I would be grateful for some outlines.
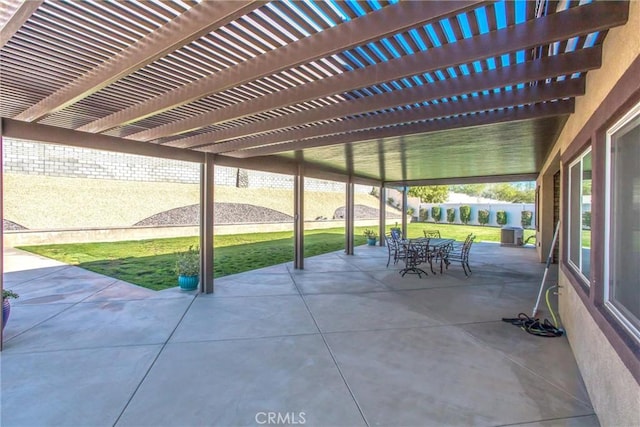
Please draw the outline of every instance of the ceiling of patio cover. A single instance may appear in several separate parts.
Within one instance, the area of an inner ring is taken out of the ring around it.
[[[155,1],[26,1],[2,0],[0,14],[0,116],[17,121],[86,132],[238,158],[257,158],[268,163],[292,159],[342,173],[389,182],[443,181],[458,178],[535,176],[573,107],[575,97],[584,94],[586,73],[601,66],[602,44],[608,29],[626,23],[628,2],[550,1],[404,1],[390,0],[344,1]]]

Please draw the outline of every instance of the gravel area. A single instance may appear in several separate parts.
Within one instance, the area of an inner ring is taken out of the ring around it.
[[[293,221],[293,217],[278,211],[266,208],[248,204],[236,203],[214,203],[214,213],[215,223],[219,224],[238,223],[260,223],[289,222]],[[136,223],[134,226],[188,225],[195,225],[199,224],[200,209],[198,204],[194,204],[161,212]]]
[[[27,230],[27,228],[21,225],[16,223],[9,220],[3,219],[3,230],[13,231],[20,230]]]
[[[360,204],[356,204],[354,207],[354,220],[367,219],[379,219],[379,209],[374,208]],[[333,219],[344,219],[345,215],[345,205],[335,210],[333,217]],[[391,212],[387,211],[386,216],[388,218],[401,218],[401,215]]]

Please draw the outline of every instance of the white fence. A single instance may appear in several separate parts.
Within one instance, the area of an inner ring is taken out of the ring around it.
[[[440,223],[448,223],[447,218],[447,209],[451,208],[455,208],[455,219],[453,224],[462,224],[460,217],[460,206],[469,206],[471,209],[471,219],[467,224],[474,225],[479,225],[478,218],[478,210],[489,210],[489,219],[488,226],[501,226],[497,222],[497,212],[502,211],[506,212],[508,222],[504,225],[513,226],[522,226],[521,217],[523,211],[530,211],[532,214],[531,224],[528,228],[535,228],[535,206],[531,203],[497,203],[493,204],[481,203],[421,203],[414,207],[415,211],[413,215],[415,221],[419,219],[419,215],[420,209],[426,209],[428,214],[427,222],[434,222],[431,213],[432,206],[438,206],[442,208]]]

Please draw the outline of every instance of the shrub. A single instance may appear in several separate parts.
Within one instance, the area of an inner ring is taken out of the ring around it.
[[[375,197],[379,197],[379,193],[377,188],[376,187],[372,187],[371,192],[370,190],[369,194]]]
[[[437,223],[441,220],[442,209],[441,207],[433,206],[431,209],[431,215],[434,221]]]
[[[478,220],[479,224],[484,225],[488,224],[489,222],[490,213],[487,209],[483,209],[478,211]]]
[[[502,210],[496,212],[496,220],[499,225],[506,225],[507,223],[507,212]]]
[[[590,229],[591,227],[591,211],[585,211],[582,216],[582,225],[583,229]]]
[[[415,212],[415,208],[411,207],[410,206],[407,210],[407,214],[412,217],[413,217],[413,216]]]
[[[375,239],[377,238],[377,234],[374,230],[370,229],[365,229],[363,233],[364,236],[369,239]]]
[[[466,205],[459,207],[460,215],[460,219],[464,224],[468,224],[468,223],[471,219],[471,207],[467,205]]]
[[[176,253],[176,262],[175,271],[177,275],[188,276],[194,276],[199,275],[200,269],[200,255],[198,247],[191,245],[186,252]]]
[[[419,220],[422,222],[426,222],[428,218],[428,212],[426,208],[420,208],[419,213]]]
[[[395,202],[396,201],[392,198],[394,197],[389,197],[387,200],[387,204],[391,206],[394,206]]]
[[[521,225],[525,228],[530,227],[532,223],[533,214],[532,211],[524,210],[521,213]]]
[[[452,223],[455,221],[455,208],[447,208],[446,212],[447,222]]]

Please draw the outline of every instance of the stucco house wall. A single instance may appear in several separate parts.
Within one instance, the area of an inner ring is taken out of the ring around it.
[[[559,302],[560,313],[571,345],[599,420],[603,426],[640,426],[640,391],[638,367],[638,354],[615,333],[615,328],[607,325],[605,317],[598,314],[597,297],[581,291],[571,280],[570,273],[561,265],[559,276],[560,291]],[[601,119],[603,108],[617,108],[624,100],[612,99],[616,85],[622,80],[636,86],[635,91],[622,93],[632,99],[640,94],[640,74],[636,74],[640,61],[640,1],[631,1],[627,25],[610,30],[603,47],[602,67],[587,74],[586,96],[576,98],[575,113],[570,116],[553,148],[549,154],[537,182],[540,192],[538,241],[544,242],[538,249],[541,259],[546,258],[553,231],[553,176],[560,168],[561,162],[580,144],[587,143],[592,134],[583,139],[586,130],[590,129],[594,122],[594,116],[599,115],[598,124]],[[619,111],[606,111],[605,119],[613,118]],[[594,240],[591,247],[603,243]],[[560,239],[561,253],[564,242]],[[561,193],[561,201],[567,195]]]

